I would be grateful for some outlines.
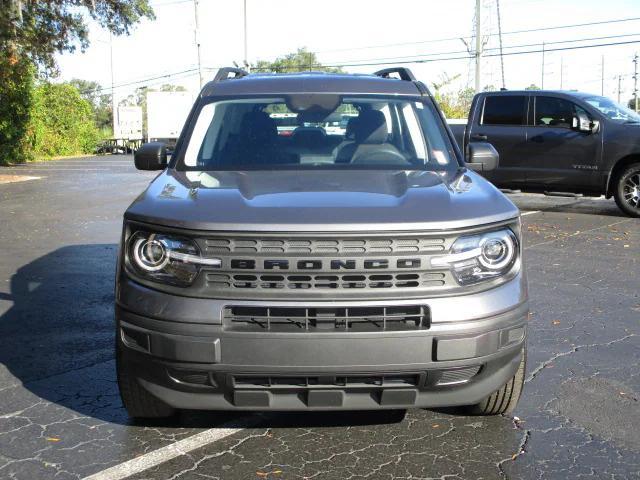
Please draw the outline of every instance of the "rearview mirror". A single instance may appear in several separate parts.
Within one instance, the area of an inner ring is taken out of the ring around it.
[[[572,118],[572,128],[577,131],[589,133],[595,131],[594,127],[595,125],[587,115],[583,112],[579,112]]]
[[[162,142],[150,142],[145,144],[144,144],[135,152],[134,157],[135,166],[139,170],[163,170],[167,165],[167,150],[166,145]]]
[[[499,161],[499,154],[491,144],[486,142],[471,142],[468,146],[468,158],[466,164],[467,167],[477,172],[485,172],[493,170],[497,168]]]

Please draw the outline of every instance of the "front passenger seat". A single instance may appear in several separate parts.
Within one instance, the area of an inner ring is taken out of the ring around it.
[[[363,164],[370,163],[407,163],[405,158],[394,145],[387,143],[388,137],[388,130],[385,116],[381,111],[375,110],[368,110],[361,112],[358,122],[355,124],[354,143],[347,145],[339,151],[336,159],[336,163],[359,163]]]
[[[333,154],[336,159],[336,163],[348,163],[351,158],[352,152],[345,154],[347,155],[341,153],[347,146],[352,145],[354,141],[356,125],[360,117],[355,116],[348,119],[345,131],[344,140],[334,149]]]

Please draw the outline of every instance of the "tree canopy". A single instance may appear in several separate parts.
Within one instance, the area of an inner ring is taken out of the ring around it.
[[[462,75],[458,74],[450,76],[446,73],[442,73],[438,81],[430,83],[434,92],[434,96],[446,118],[453,119],[462,119],[467,117],[473,97],[475,93],[474,89],[468,87],[460,89],[454,92],[446,90]]]
[[[110,95],[102,93],[104,90],[98,82],[90,80],[78,79],[72,79],[67,83],[76,88],[81,96],[91,104],[93,110],[95,123],[98,129],[103,132],[110,131],[113,119],[112,114],[112,109]]]
[[[307,71],[317,71],[340,72],[340,68],[323,66],[319,61],[315,53],[309,51],[304,47],[296,49],[298,51],[277,58],[273,61],[260,60],[250,67],[252,71],[261,72],[285,73]]]
[[[154,19],[153,10],[148,0],[0,0],[0,164],[24,162],[41,153],[54,154],[49,151],[42,153],[37,145],[45,145],[43,138],[54,143],[61,141],[60,135],[78,135],[73,144],[62,145],[57,143],[61,150],[55,154],[70,152],[74,150],[87,151],[89,139],[95,139],[95,125],[91,118],[95,119],[98,125],[105,123],[105,109],[98,111],[104,100],[95,88],[81,89],[84,99],[78,95],[80,85],[50,86],[45,83],[36,86],[35,78],[38,72],[46,77],[57,73],[55,53],[72,52],[79,48],[83,51],[89,44],[88,20],[92,19],[115,35],[128,34],[133,26],[144,18]],[[45,112],[68,115],[56,122],[49,118]],[[90,127],[82,130],[80,123],[90,122]]]
[[[34,90],[35,106],[31,121],[32,146],[35,155],[46,157],[91,152],[94,148],[100,136],[93,118],[94,113],[90,102],[83,98],[75,87],[69,84],[61,84],[43,83]]]
[[[0,50],[9,52],[13,55],[26,56],[35,64],[47,71],[54,71],[56,67],[54,55],[63,51],[73,52],[79,47],[84,50],[89,44],[89,30],[86,19],[89,17],[115,35],[128,34],[132,26],[144,18],[155,19],[149,0],[50,0],[44,1],[0,0]]]

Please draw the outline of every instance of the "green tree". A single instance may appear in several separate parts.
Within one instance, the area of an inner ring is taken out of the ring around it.
[[[34,113],[31,120],[32,130],[32,142],[35,155],[47,157],[59,155],[67,155],[92,152],[99,138],[99,132],[93,120],[94,113],[90,102],[83,98],[76,87],[68,84],[43,83],[35,88],[34,103]]]
[[[434,96],[446,118],[453,119],[466,119],[468,115],[473,98],[475,93],[474,89],[468,87],[460,89],[454,92],[448,90],[454,81],[460,78],[460,74],[450,76],[446,73],[442,73],[438,81],[431,83]]]
[[[524,89],[527,90],[542,90],[535,84],[533,83]]]
[[[291,72],[312,71],[342,72],[341,68],[328,67],[324,66],[319,62],[315,53],[307,50],[305,46],[296,50],[298,51],[277,58],[273,61],[260,60],[251,66],[251,70],[257,72],[289,73]]]
[[[35,153],[30,149],[29,126],[34,106],[31,91],[36,71],[46,76],[56,74],[55,53],[72,52],[78,48],[84,50],[89,44],[89,28],[86,20],[90,18],[116,35],[129,34],[131,27],[143,18],[155,18],[149,0],[58,0],[40,1],[0,0],[0,78],[0,115],[0,164],[25,161]]]
[[[94,120],[97,127],[104,135],[109,135],[113,124],[113,115],[110,95],[102,93],[104,90],[98,82],[89,80],[79,79],[71,79],[68,83],[77,88],[81,96],[91,104],[94,114]]]
[[[86,18],[89,17],[101,26],[116,35],[128,34],[132,26],[144,18],[155,19],[153,11],[148,0],[59,0],[37,1],[0,0],[0,40],[0,49],[17,50],[20,56],[26,55],[37,65],[49,71],[56,70],[55,54],[62,52],[73,52],[79,47],[83,50],[89,46],[89,29]]]
[[[34,69],[32,63],[25,59],[20,59],[2,52],[0,56],[0,165],[12,163],[21,163],[31,160],[33,156],[30,141],[30,121],[33,104],[33,95]]]

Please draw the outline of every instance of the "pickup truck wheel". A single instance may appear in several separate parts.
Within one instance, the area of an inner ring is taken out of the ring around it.
[[[122,401],[130,417],[139,419],[162,418],[172,417],[176,412],[175,409],[166,404],[152,395],[139,385],[136,379],[131,374],[129,367],[123,357],[121,351],[122,347],[117,341],[116,352],[116,367],[118,384]]]
[[[619,208],[628,215],[634,217],[640,217],[640,163],[635,163],[626,167],[617,178],[615,187],[614,196],[616,202]]]
[[[502,387],[489,396],[481,402],[468,408],[469,413],[473,415],[491,415],[510,414],[514,411],[520,397],[524,382],[526,367],[526,347],[523,347],[519,366],[514,376]]]

